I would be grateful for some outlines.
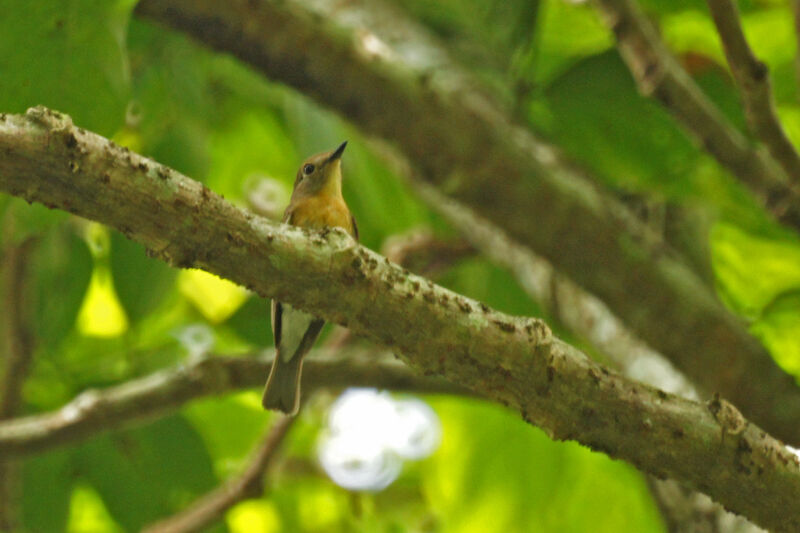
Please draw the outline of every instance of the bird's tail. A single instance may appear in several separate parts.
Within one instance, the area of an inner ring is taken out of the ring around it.
[[[279,410],[290,416],[296,415],[299,409],[300,389],[300,380],[303,358],[300,354],[296,354],[286,361],[277,350],[275,356],[262,398],[262,404],[265,409]]]

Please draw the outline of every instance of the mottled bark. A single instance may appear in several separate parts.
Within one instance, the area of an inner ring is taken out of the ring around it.
[[[785,446],[748,421],[729,403],[717,398],[706,404],[690,401],[625,378],[589,359],[584,354],[553,336],[548,326],[539,319],[508,316],[410,273],[360,245],[339,229],[318,233],[276,224],[234,206],[201,184],[72,125],[67,117],[38,107],[21,116],[0,116],[0,190],[115,227],[173,266],[200,268],[250,288],[261,296],[279,299],[393,349],[403,361],[425,374],[435,374],[519,412],[523,419],[544,429],[553,439],[569,439],[628,462],[657,477],[671,477],[706,493],[730,509],[763,526],[780,531],[800,530],[800,462]],[[21,426],[9,422],[2,427],[12,439]],[[697,342],[692,353],[699,355],[705,344]],[[41,424],[33,429],[45,433],[49,430]]]

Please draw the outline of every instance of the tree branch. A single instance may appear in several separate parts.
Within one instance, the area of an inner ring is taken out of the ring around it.
[[[666,524],[668,533],[695,533],[699,532],[730,533],[768,533],[762,529],[748,522],[744,518],[732,515],[705,495],[700,493],[688,490],[673,480],[657,480],[651,477],[647,479],[648,485],[659,507]]]
[[[192,34],[206,44],[229,52],[273,78],[293,86],[341,112],[367,132],[389,139],[399,146],[427,181],[503,229],[509,236],[547,258],[555,267],[604,301],[630,329],[708,391],[719,391],[765,428],[789,442],[800,444],[800,390],[745,328],[659,238],[631,216],[625,207],[561,162],[555,150],[521,128],[468,78],[426,34],[398,13],[376,1],[292,0],[277,1],[141,0],[135,12]]]
[[[35,240],[30,238],[18,244],[12,245],[5,250],[3,276],[4,295],[2,304],[5,338],[5,360],[4,369],[0,381],[0,420],[10,418],[18,412],[22,396],[21,391],[29,369],[33,350],[31,333],[26,322],[27,309],[26,286],[26,274],[29,256]]]
[[[574,336],[587,342],[609,360],[625,375],[688,398],[698,398],[694,388],[666,359],[639,339],[598,299],[555,270],[550,263],[512,240],[498,228],[420,181],[415,181],[406,174],[407,170],[395,164],[395,170],[402,175],[406,175],[419,197],[453,226],[474,246],[495,263],[507,269],[515,278],[526,293]],[[658,372],[644,373],[637,369],[646,367],[659,368]]]
[[[615,34],[620,52],[627,64],[641,92],[660,101],[717,161],[750,189],[761,202],[779,221],[800,230],[800,192],[795,183],[800,179],[800,175],[791,174],[791,183],[782,168],[766,152],[753,148],[745,137],[731,124],[705,95],[673,57],[659,38],[656,30],[640,10],[634,0],[595,0],[609,27]]]
[[[549,263],[511,240],[500,230],[437,192],[433,188],[405,176],[428,206],[440,214],[470,242],[492,261],[510,271],[526,293],[573,335],[587,342],[609,360],[625,376],[690,399],[695,399],[700,396],[682,374],[673,368],[665,358],[635,337],[603,303],[554,270]],[[651,492],[668,524],[669,531],[676,533],[687,533],[700,530],[722,531],[735,531],[741,533],[757,533],[761,530],[740,517],[735,517],[704,494],[680,488],[675,481],[646,476]],[[389,159],[400,176],[405,174],[409,168],[397,164],[396,159]],[[736,530],[721,526],[724,522],[736,525]]]
[[[720,398],[702,405],[624,378],[600,365],[556,337],[542,320],[505,315],[407,272],[365,248],[338,228],[320,233],[272,223],[236,207],[198,183],[145,158],[118,147],[97,135],[75,128],[65,116],[37,107],[24,116],[0,116],[0,189],[110,225],[143,244],[153,254],[177,266],[200,268],[348,328],[356,334],[392,348],[401,359],[425,374],[436,374],[519,412],[525,420],[544,429],[553,439],[573,439],[660,477],[673,477],[710,495],[725,506],[766,527],[781,531],[800,530],[800,461],[779,442],[745,420],[733,406]],[[2,426],[10,450],[20,432],[46,434],[49,428],[31,419]],[[81,414],[79,409],[63,412],[67,420]],[[698,342],[693,353],[698,354],[704,347]],[[116,391],[124,396],[130,389]]]
[[[739,88],[748,122],[752,131],[764,144],[772,156],[795,184],[800,183],[800,157],[788,137],[776,114],[767,66],[755,56],[746,40],[740,21],[739,10],[731,0],[706,0],[722,41],[728,63]]]
[[[49,450],[83,440],[107,431],[140,424],[175,411],[191,400],[210,395],[219,395],[236,390],[262,386],[272,362],[271,358],[246,356],[240,357],[219,356],[201,359],[99,391],[87,390],[56,411],[24,417],[0,423],[0,457],[20,457]],[[356,386],[367,386],[394,390],[436,393],[465,393],[464,389],[439,379],[416,376],[407,366],[386,357],[376,357],[374,352],[361,352],[350,349],[334,358],[325,352],[317,350],[306,360],[303,378],[303,394],[310,394],[317,389]]]
[[[143,533],[180,533],[197,531],[217,520],[226,511],[243,500],[260,496],[264,489],[263,477],[271,465],[295,418],[282,416],[269,429],[243,473],[238,477],[230,480],[203,496],[186,509],[168,518],[146,527]]]
[[[8,419],[17,414],[22,400],[22,388],[30,367],[33,352],[32,335],[28,328],[29,308],[26,297],[28,261],[35,239],[29,238],[18,244],[11,244],[3,252],[3,292],[2,307],[5,361],[3,372],[0,378],[0,420]],[[21,480],[19,466],[14,460],[0,460],[0,531],[12,531],[18,529]]]

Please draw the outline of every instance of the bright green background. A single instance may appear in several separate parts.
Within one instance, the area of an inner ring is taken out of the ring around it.
[[[216,55],[181,36],[131,17],[133,0],[0,0],[0,112],[20,112],[40,103],[70,114],[78,125],[99,132],[203,182],[232,201],[246,205],[254,182],[263,177],[276,180],[285,202],[297,164],[305,156],[347,140],[344,193],[359,222],[363,244],[376,249],[391,235],[424,226],[446,234],[448,230],[366,147],[357,130],[300,95],[269,82],[226,56]],[[785,369],[800,373],[800,248],[796,238],[775,227],[741,188],[690,141],[661,108],[640,96],[592,8],[556,0],[397,0],[474,68],[477,76],[517,104],[533,129],[555,142],[611,188],[708,209],[716,219],[711,236],[716,286],[724,302],[747,319]],[[664,531],[642,477],[632,467],[570,443],[554,443],[503,408],[460,398],[428,398],[443,422],[443,444],[430,459],[407,465],[400,479],[380,494],[352,494],[333,485],[314,465],[315,440],[329,399],[322,398],[304,415],[289,437],[288,457],[312,467],[281,473],[266,499],[239,504],[214,531],[509,531]],[[196,273],[178,272],[145,256],[142,247],[98,226],[0,195],[3,246],[32,235],[40,236],[30,267],[37,347],[34,367],[23,391],[27,414],[55,408],[87,388],[108,386],[178,363],[187,356],[175,335],[189,324],[206,324],[213,332],[216,352],[241,353],[271,345],[266,303],[233,286]],[[31,531],[132,531],[176,511],[236,471],[269,422],[253,391],[194,402],[174,415],[132,430],[116,432],[25,461],[23,523]],[[681,59],[692,53],[708,60],[691,73],[739,127],[744,121],[703,1],[647,0],[643,3]],[[780,112],[793,139],[800,139],[800,110],[793,64],[796,47],[787,2],[742,3],[745,28],[756,51],[771,67]],[[536,315],[539,311],[506,273],[481,258],[471,258],[442,275],[439,282],[509,313]]]

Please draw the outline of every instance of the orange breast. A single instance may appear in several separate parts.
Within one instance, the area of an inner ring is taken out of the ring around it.
[[[341,227],[353,236],[354,232],[351,215],[347,206],[342,198],[332,198],[328,196],[317,196],[304,199],[292,210],[291,221],[293,225],[316,229],[321,229],[325,227]]]

